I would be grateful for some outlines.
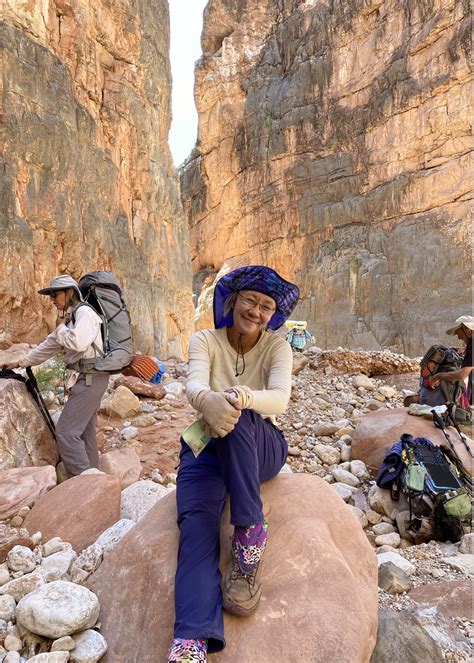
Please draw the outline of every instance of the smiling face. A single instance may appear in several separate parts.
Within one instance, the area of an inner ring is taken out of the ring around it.
[[[271,297],[259,292],[248,290],[242,290],[237,294],[234,305],[233,312],[233,318],[234,322],[233,327],[238,333],[251,336],[258,336],[266,327],[276,309],[276,303]]]

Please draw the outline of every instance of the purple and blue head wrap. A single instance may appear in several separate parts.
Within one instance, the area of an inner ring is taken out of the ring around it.
[[[295,307],[299,297],[299,288],[283,278],[271,268],[264,266],[252,265],[233,270],[219,279],[215,287],[213,305],[215,328],[229,327],[233,325],[233,313],[231,309],[226,315],[225,310],[226,302],[231,295],[242,290],[257,291],[270,297],[276,302],[276,310],[267,325],[269,329],[275,330],[282,326],[285,321],[290,315]]]

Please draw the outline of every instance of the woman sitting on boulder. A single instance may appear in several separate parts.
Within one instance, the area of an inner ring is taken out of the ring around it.
[[[260,483],[273,478],[284,465],[287,455],[287,444],[282,433],[275,425],[275,416],[284,413],[289,400],[291,387],[292,351],[284,339],[270,331],[278,329],[290,315],[298,300],[299,289],[268,267],[250,266],[234,270],[219,280],[214,291],[214,329],[201,330],[192,337],[189,354],[189,369],[186,390],[189,401],[200,415],[202,427],[212,438],[197,457],[183,439],[177,483],[177,502],[180,537],[175,587],[175,607],[176,617],[173,641],[167,661],[187,663],[207,660],[207,653],[220,651],[225,647],[222,608],[239,615],[248,615],[257,607],[261,594],[261,560],[267,540],[267,524],[264,518],[260,496]],[[220,588],[219,557],[220,553],[219,536],[220,523],[227,493],[230,497],[230,520],[234,528],[231,563]]]
[[[29,351],[21,361],[8,364],[4,366],[11,369],[38,365],[59,354],[63,354],[67,365],[71,370],[67,386],[72,387],[66,404],[56,425],[56,438],[59,453],[69,476],[77,475],[88,469],[98,466],[98,452],[96,438],[96,412],[108,384],[109,374],[93,372],[94,357],[102,351],[101,320],[97,313],[87,304],[79,306],[82,296],[76,281],[70,275],[61,275],[53,278],[49,286],[39,291],[40,294],[49,296],[60,313],[59,318],[64,321],[37,347]]]

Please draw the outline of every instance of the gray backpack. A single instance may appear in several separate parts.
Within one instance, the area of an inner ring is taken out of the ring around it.
[[[101,372],[114,373],[120,372],[130,364],[134,353],[132,337],[130,316],[122,296],[122,291],[118,280],[111,272],[103,271],[88,272],[80,279],[78,284],[85,303],[91,307],[102,318],[102,329],[103,351],[96,358],[94,362],[94,369]],[[76,305],[75,310],[80,306],[84,303]]]

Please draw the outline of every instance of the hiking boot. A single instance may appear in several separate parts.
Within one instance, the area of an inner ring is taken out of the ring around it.
[[[260,601],[262,588],[261,583],[261,575],[262,561],[257,562],[253,569],[247,573],[242,572],[237,559],[233,553],[231,563],[223,579],[223,607],[229,612],[238,615],[245,616],[251,614],[257,607]]]
[[[246,527],[236,527],[232,539],[232,551],[231,564],[223,579],[223,605],[226,610],[235,614],[244,615],[252,613],[258,605],[261,595],[261,559],[267,542],[267,525],[265,521]]]
[[[168,663],[207,663],[207,640],[201,639],[189,639],[175,638],[170,647],[168,654]]]

